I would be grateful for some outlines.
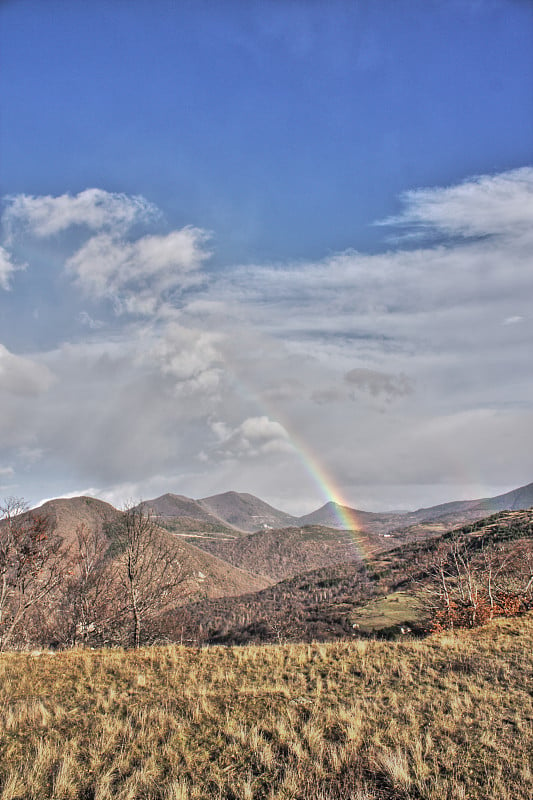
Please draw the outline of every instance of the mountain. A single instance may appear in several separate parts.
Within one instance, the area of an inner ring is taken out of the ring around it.
[[[408,539],[422,539],[428,536],[439,534],[453,527],[457,527],[483,518],[490,514],[502,511],[510,511],[527,509],[533,506],[533,483],[524,486],[498,496],[466,501],[456,501],[416,510],[402,516],[400,524],[395,527],[395,532]]]
[[[195,534],[199,532],[203,533],[207,532],[214,533],[221,532],[235,535],[242,532],[232,526],[225,520],[214,514],[200,502],[182,495],[167,493],[157,498],[142,502],[143,508],[153,514],[165,528],[174,532]]]
[[[401,523],[404,518],[408,516],[408,512],[375,513],[358,510],[332,502],[329,502],[317,510],[299,518],[298,523],[302,525],[323,525],[338,529],[346,529],[347,520],[353,520],[358,530],[379,533],[387,532]]]
[[[152,500],[144,501],[143,506],[154,514],[166,528],[175,532],[208,535],[225,534],[231,536],[252,532],[260,529],[286,527],[298,522],[297,518],[275,508],[251,494],[231,491],[196,500],[180,495],[168,493]]]
[[[466,501],[456,501],[425,508],[421,508],[415,511],[379,513],[366,512],[329,502],[315,512],[299,518],[298,525],[324,525],[339,529],[345,527],[345,518],[352,518],[357,526],[357,530],[365,532],[402,534],[405,538],[422,538],[427,535],[434,535],[454,526],[462,525],[499,511],[525,509],[533,506],[533,482],[527,485],[498,496]]]
[[[264,576],[255,575],[232,565],[186,541],[183,537],[178,537],[161,528],[160,536],[167,541],[175,552],[176,569],[181,571],[185,568],[189,577],[190,596],[217,597],[236,595],[265,588],[272,581]],[[90,497],[51,500],[29,513],[48,518],[51,533],[57,535],[61,541],[61,548],[65,553],[65,562],[77,554],[77,530],[82,526],[89,532],[101,532],[108,544],[113,545],[112,526],[119,521],[123,513],[107,503]],[[112,546],[109,551],[110,564],[114,557]]]
[[[495,497],[446,503],[413,511],[398,511],[379,513],[362,511],[330,502],[310,514],[296,517],[280,510],[250,494],[231,491],[196,500],[177,494],[166,494],[143,503],[158,519],[161,526],[235,565],[278,580],[296,572],[304,568],[311,568],[322,557],[320,564],[329,564],[333,558],[349,557],[354,551],[338,543],[338,532],[346,529],[351,520],[355,531],[363,538],[361,545],[373,551],[389,549],[395,542],[423,540],[440,534],[451,528],[472,522],[497,511],[527,508],[533,505],[533,483]],[[310,529],[322,529],[320,541],[314,542]],[[251,539],[246,535],[260,532],[264,534]],[[332,529],[327,536],[323,533],[326,528]]]
[[[435,519],[439,517],[457,513],[479,512],[485,515],[505,510],[516,510],[525,509],[533,506],[533,483],[524,486],[498,496],[467,501],[456,501],[418,510],[409,514],[413,521],[420,521],[428,519]]]
[[[204,498],[198,501],[200,505],[221,520],[241,531],[249,532],[256,531],[260,529],[288,527],[299,523],[299,519],[275,508],[251,494],[230,491],[225,493]]]

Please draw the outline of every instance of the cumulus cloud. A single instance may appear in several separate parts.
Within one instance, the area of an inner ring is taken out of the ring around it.
[[[234,429],[230,429],[225,423],[215,421],[211,423],[212,430],[221,441],[216,450],[217,455],[228,459],[243,458],[252,458],[273,453],[283,453],[292,452],[293,448],[290,442],[288,433],[282,425],[266,416],[262,415],[257,417],[249,417]]]
[[[48,237],[59,233],[73,226],[83,226],[95,231],[106,229],[125,230],[138,222],[151,220],[159,215],[155,206],[141,196],[131,196],[120,193],[112,193],[96,188],[89,188],[74,195],[66,194],[58,196],[34,196],[23,194],[7,197],[4,222],[10,235],[20,227],[39,237]]]
[[[162,375],[171,377],[177,394],[201,392],[205,395],[215,393],[220,381],[222,359],[217,347],[221,337],[217,334],[185,327],[176,322],[170,322],[155,334],[151,345],[138,354],[137,362],[159,367]]]
[[[0,344],[0,392],[18,395],[37,395],[48,390],[53,381],[53,375],[47,367],[29,358],[15,355],[8,350],[5,346]]]
[[[187,227],[162,236],[148,235],[131,242],[125,241],[110,233],[102,233],[90,238],[66,263],[66,271],[74,277],[79,287],[88,295],[95,298],[114,297],[117,301],[119,309],[145,314],[153,313],[160,299],[165,293],[185,288],[199,282],[198,271],[210,254],[205,247],[208,237],[206,232],[197,228]]]

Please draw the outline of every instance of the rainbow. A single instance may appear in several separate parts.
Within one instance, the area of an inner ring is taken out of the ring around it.
[[[297,439],[294,434],[290,432],[286,425],[282,425],[289,435],[289,441],[298,458],[326,501],[332,503],[335,514],[341,526],[349,535],[358,557],[367,562],[372,558],[373,553],[365,536],[360,534],[364,531],[363,523],[358,519],[356,511],[348,506],[342,494],[324,468],[311,451],[308,445]]]
[[[339,489],[335,485],[332,478],[328,475],[325,469],[311,451],[308,445],[297,439],[294,434],[290,432],[286,424],[282,427],[287,431],[289,442],[298,458],[326,501],[332,503],[334,511],[340,524],[345,530],[360,531],[361,525],[354,510],[349,508]]]
[[[363,560],[368,561],[373,554],[364,537],[356,534],[364,532],[364,525],[358,518],[356,511],[348,506],[341,492],[337,487],[333,479],[322,465],[307,443],[294,433],[290,426],[277,409],[261,397],[246,384],[234,372],[232,376],[234,382],[241,392],[264,414],[271,420],[279,423],[287,434],[289,444],[305,470],[315,484],[326,503],[331,503],[336,517],[342,529],[349,533],[357,553]]]

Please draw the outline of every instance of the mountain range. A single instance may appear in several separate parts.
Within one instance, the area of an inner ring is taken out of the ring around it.
[[[247,493],[229,492],[196,500],[178,494],[166,494],[141,504],[155,522],[154,536],[144,541],[143,552],[157,561],[159,552],[168,554],[166,579],[176,590],[175,596],[162,595],[162,607],[153,619],[151,636],[175,637],[179,629],[184,640],[194,642],[223,642],[269,641],[274,636],[322,637],[351,635],[351,625],[366,626],[371,634],[376,624],[367,620],[400,618],[402,623],[418,617],[412,599],[437,550],[462,528],[464,536],[484,536],[489,544],[497,532],[504,543],[516,538],[527,544],[523,559],[510,543],[512,559],[533,573],[533,483],[495,497],[453,502],[407,512],[372,513],[328,504],[310,514],[296,518]],[[70,584],[81,562],[83,534],[92,535],[102,557],[103,585],[111,598],[118,597],[124,583],[121,535],[125,513],[94,497],[77,497],[52,500],[25,514],[46,520],[50,538],[59,545],[62,560],[61,605],[71,600]],[[353,519],[358,527],[348,530],[341,527],[341,520]],[[508,559],[508,554],[497,549],[497,558]],[[370,603],[367,609],[361,618],[363,605]],[[113,629],[109,635],[123,636]]]
[[[161,535],[167,539],[175,552],[175,562],[177,567],[186,572],[190,591],[188,596],[215,597],[240,594],[244,592],[257,591],[271,584],[271,579],[247,572],[197,547],[182,537],[173,536],[163,528]],[[47,520],[53,533],[61,542],[62,550],[66,553],[76,552],[78,547],[78,532],[82,529],[86,532],[100,534],[104,540],[110,540],[109,532],[119,519],[123,513],[104,501],[90,497],[78,497],[66,499],[57,499],[46,502],[35,511],[26,513],[36,513]]]
[[[200,594],[210,597],[233,596],[262,589],[274,583],[313,569],[368,560],[402,545],[435,537],[452,528],[470,523],[501,510],[513,510],[533,506],[533,483],[496,497],[447,503],[410,512],[372,513],[328,503],[313,513],[298,517],[286,513],[250,494],[231,491],[197,500],[171,493],[143,502],[143,508],[151,513],[165,536],[170,536],[179,550],[178,559],[187,565]],[[52,523],[52,528],[62,541],[65,551],[76,548],[76,531],[80,525],[92,531],[103,530],[122,513],[108,503],[89,497],[49,500],[38,511]],[[340,519],[352,518],[357,521],[357,529],[349,531],[341,528]]]
[[[356,520],[357,530],[366,533],[384,534],[398,532],[413,536],[447,529],[451,526],[463,524],[501,510],[516,510],[533,506],[533,483],[498,496],[464,501],[456,501],[407,512],[368,512],[329,502],[313,512],[299,517],[291,515],[272,506],[251,494],[232,491],[196,500],[181,495],[167,494],[144,502],[145,507],[167,525],[181,521],[181,528],[184,533],[189,526],[191,535],[198,531],[207,523],[220,531],[234,536],[263,530],[318,525],[340,530],[347,527],[342,520],[349,518]]]

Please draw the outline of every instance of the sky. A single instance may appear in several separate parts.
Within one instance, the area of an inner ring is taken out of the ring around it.
[[[406,509],[497,494],[533,481],[533,47],[533,4],[525,0],[174,0],[4,0],[0,5],[0,496],[24,496],[32,505],[50,497],[89,494],[117,504],[170,492],[198,498],[230,490],[249,492],[292,514],[306,513],[333,499],[364,510]]]

